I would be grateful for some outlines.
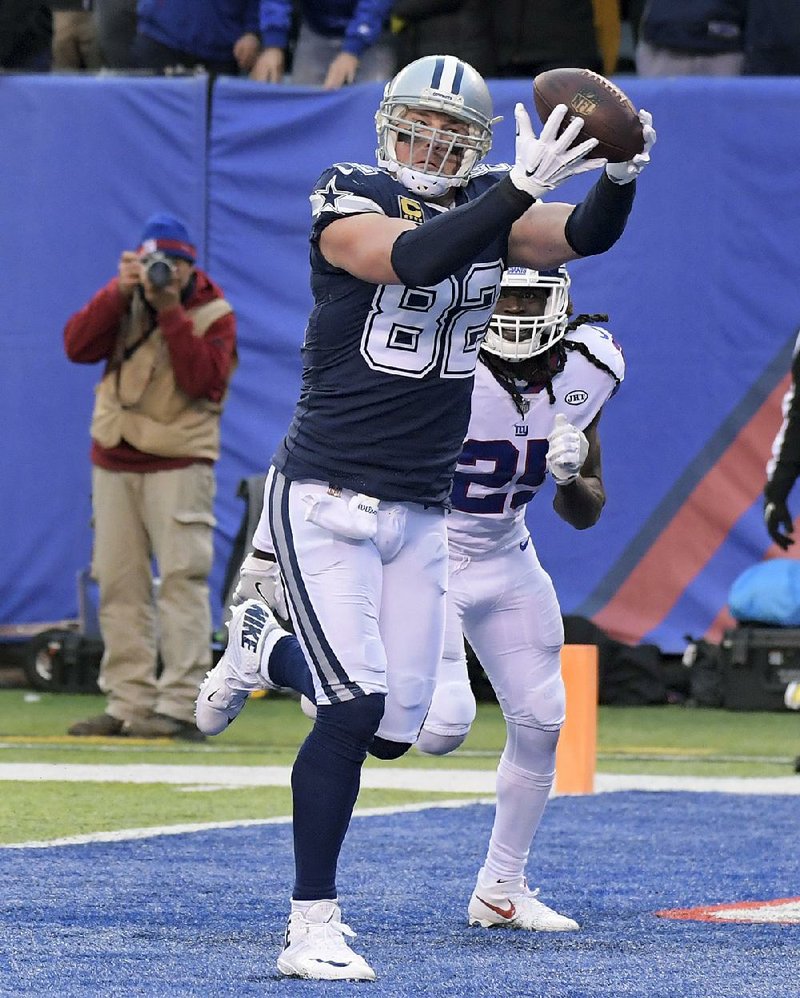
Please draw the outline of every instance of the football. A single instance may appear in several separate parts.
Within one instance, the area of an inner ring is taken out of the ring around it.
[[[543,124],[556,105],[564,104],[569,108],[560,132],[575,115],[584,119],[584,126],[575,141],[576,145],[589,138],[596,138],[599,144],[589,154],[589,158],[603,158],[611,162],[626,162],[643,150],[643,130],[635,107],[621,89],[604,77],[588,69],[576,68],[559,68],[540,73],[535,77],[533,86],[535,107]]]

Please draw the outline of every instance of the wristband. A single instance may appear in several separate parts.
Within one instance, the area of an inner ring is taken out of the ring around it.
[[[610,249],[621,236],[632,208],[636,187],[635,181],[622,185],[615,184],[603,172],[584,200],[571,213],[565,225],[565,238],[573,250],[581,256],[597,255]]]

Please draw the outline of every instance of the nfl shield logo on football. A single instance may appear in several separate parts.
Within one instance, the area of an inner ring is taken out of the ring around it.
[[[570,102],[570,107],[579,115],[584,118],[592,114],[596,109],[598,105],[597,97],[590,91],[578,91],[573,97]]]

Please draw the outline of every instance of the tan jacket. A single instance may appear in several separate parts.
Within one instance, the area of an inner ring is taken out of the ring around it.
[[[170,360],[168,347],[160,330],[157,326],[120,365],[112,365],[95,389],[96,397],[90,435],[104,448],[114,448],[123,439],[142,452],[164,457],[186,457],[218,460],[220,448],[220,417],[223,402],[189,398],[177,384]],[[216,320],[233,311],[225,299],[216,299],[188,311],[192,318],[195,336],[201,337]],[[140,337],[137,324],[132,322],[125,338],[124,347],[132,347]]]

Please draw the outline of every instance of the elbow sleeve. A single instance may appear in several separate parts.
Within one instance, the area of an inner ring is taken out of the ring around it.
[[[472,261],[486,246],[499,237],[507,236],[513,224],[533,203],[533,198],[515,187],[507,177],[472,201],[443,213],[437,217],[401,234],[394,242],[391,253],[391,264],[400,281],[408,287],[428,287],[436,285]]]

